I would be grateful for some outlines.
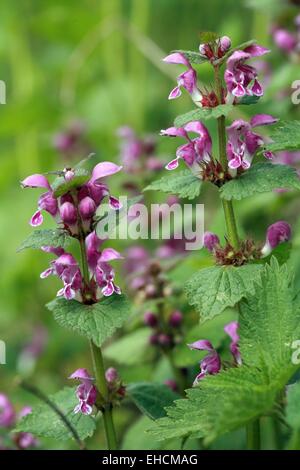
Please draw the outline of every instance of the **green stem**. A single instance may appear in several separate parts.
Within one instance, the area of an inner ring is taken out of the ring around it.
[[[117,442],[112,413],[112,406],[109,402],[109,393],[105,376],[105,370],[101,348],[96,346],[91,340],[90,345],[93,365],[97,388],[101,396],[104,401],[101,405],[101,410],[103,417],[108,449],[111,450],[118,450]],[[90,281],[86,250],[85,241],[84,236],[80,235],[79,239],[82,265],[82,271],[85,285],[88,286]]]
[[[238,249],[239,247],[239,240],[236,222],[234,213],[233,204],[231,201],[222,200],[222,202],[224,213],[228,240],[233,248]],[[226,172],[228,165],[226,150],[226,139],[225,118],[224,116],[220,116],[217,121],[218,121],[218,129],[219,151],[219,158],[222,165]],[[220,75],[220,68],[218,64],[214,68],[215,76],[216,92],[218,97],[219,103],[222,103],[222,81]]]
[[[256,420],[248,424],[246,428],[247,438],[247,449],[250,450],[260,450],[260,423],[259,419]]]
[[[108,395],[109,395],[106,381],[105,376],[105,371],[102,353],[101,348],[96,346],[91,340],[90,342],[91,352],[97,387],[100,393],[104,400],[104,404],[102,405],[101,409],[103,416],[105,430],[108,448],[110,450],[118,450],[117,442],[112,413],[112,407],[108,400]]]

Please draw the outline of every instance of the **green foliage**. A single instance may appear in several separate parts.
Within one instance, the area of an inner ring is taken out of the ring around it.
[[[250,105],[255,104],[259,101],[260,97],[255,95],[246,95],[240,99],[239,102],[240,105]]]
[[[239,200],[243,199],[258,193],[268,192],[278,188],[291,189],[300,189],[300,180],[295,169],[286,165],[277,165],[267,162],[253,164],[250,169],[246,171],[240,176],[229,181],[220,188],[220,193],[222,198],[228,200],[234,199]]]
[[[293,121],[280,121],[280,124],[273,128],[270,132],[270,137],[273,141],[263,147],[263,150],[267,150],[273,152],[284,150],[296,150],[300,149],[300,120],[295,120]]]
[[[157,191],[161,191],[169,194],[176,195],[182,198],[186,198],[191,200],[200,195],[202,181],[194,175],[189,169],[169,175],[168,175],[152,183],[143,190],[146,191],[152,190]]]
[[[47,308],[52,312],[56,321],[62,326],[71,329],[93,341],[96,345],[100,347],[104,341],[110,337],[116,329],[122,326],[127,319],[130,313],[130,306],[124,295],[116,295],[104,298],[97,303],[90,305],[85,305],[74,300],[67,300],[63,298],[58,298],[47,304]]]
[[[144,363],[152,359],[151,348],[149,344],[149,340],[150,332],[149,328],[140,328],[135,331],[127,334],[123,337],[117,340],[113,343],[108,346],[105,350],[105,356],[110,359],[118,363],[130,366],[137,364]]]
[[[43,230],[35,230],[25,239],[17,250],[19,252],[25,249],[31,248],[36,249],[40,249],[44,246],[61,247],[65,247],[66,243],[70,240],[70,237],[66,231],[58,229],[54,230],[48,229]]]
[[[296,383],[288,386],[287,396],[286,417],[286,422],[290,425],[293,430],[300,431],[300,409],[299,405],[300,401],[300,382]]]
[[[202,269],[195,274],[185,285],[185,290],[189,303],[194,306],[200,314],[200,321],[201,323],[214,317],[220,314],[228,307],[233,307],[244,297],[249,293],[253,293],[254,289],[254,283],[259,281],[262,266],[257,264],[250,264],[239,267],[227,266],[215,266]]]
[[[221,116],[227,116],[234,108],[234,106],[229,104],[224,104],[211,108],[199,108],[195,109],[177,117],[174,121],[174,125],[178,128],[183,126],[188,123],[192,121],[203,120],[216,119]]]
[[[152,419],[157,419],[166,416],[165,407],[170,406],[174,400],[178,399],[179,395],[173,391],[167,386],[163,384],[146,382],[131,383],[126,387],[127,395],[143,413]]]
[[[73,435],[62,420],[60,416],[51,408],[47,404],[43,403],[34,407],[32,412],[21,419],[15,430],[19,432],[29,432],[38,437],[46,437],[58,440],[66,440],[71,439]],[[73,411],[78,402],[75,394],[76,388],[67,387],[48,398],[56,405],[59,409],[66,417],[69,422],[76,431],[80,439],[85,439],[93,435],[96,427],[95,421],[91,416],[87,416],[80,413],[76,414]]]
[[[192,436],[203,437],[208,443],[218,436],[242,426],[262,415],[270,412],[276,400],[276,396],[296,370],[296,366],[292,364],[290,342],[299,335],[300,325],[300,306],[295,294],[286,265],[280,267],[274,258],[270,265],[266,265],[261,276],[261,282],[255,286],[255,290],[240,302],[240,345],[243,363],[240,367],[227,369],[214,376],[208,376],[196,387],[187,391],[187,399],[176,401],[175,405],[167,409],[167,417],[160,419],[151,430],[155,437],[161,439]]]
[[[76,188],[81,186],[87,182],[90,178],[90,173],[86,170],[81,168],[77,168],[75,171],[75,175],[74,176],[70,181],[66,181],[64,177],[61,176],[56,178],[52,185],[55,197],[59,197]]]

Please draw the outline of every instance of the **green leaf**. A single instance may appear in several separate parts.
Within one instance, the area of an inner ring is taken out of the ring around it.
[[[240,200],[258,193],[262,193],[272,191],[279,188],[288,189],[300,189],[300,180],[295,169],[286,165],[277,165],[267,162],[263,162],[254,165],[240,176],[224,184],[220,189],[221,198],[228,200],[234,199],[236,200]]]
[[[171,52],[174,53],[180,53],[192,64],[201,64],[208,61],[199,53],[200,52],[181,50],[175,50]]]
[[[240,99],[239,102],[240,105],[250,105],[255,104],[259,101],[260,97],[261,96],[251,95],[246,95]]]
[[[256,264],[248,264],[240,267],[226,266],[215,266],[202,269],[193,276],[185,285],[185,290],[189,303],[194,306],[199,311],[201,323],[214,317],[222,313],[225,308],[234,306],[244,297],[249,293],[253,292],[254,288],[254,282],[259,281],[262,265]]]
[[[56,178],[52,185],[52,188],[54,192],[54,197],[59,197],[74,189],[79,187],[86,183],[90,178],[90,173],[86,170],[82,168],[78,168],[75,170],[75,174],[74,176],[70,181],[66,181],[64,177],[60,177]]]
[[[188,123],[192,121],[203,120],[216,119],[222,116],[227,116],[234,108],[234,106],[229,104],[223,104],[217,106],[213,108],[198,108],[179,116],[175,119],[174,124],[177,128],[183,126]]]
[[[184,171],[172,173],[152,183],[143,190],[146,191],[152,190],[157,191],[161,191],[169,194],[176,195],[182,198],[187,198],[191,200],[200,195],[202,181],[198,178],[189,170],[184,170]]]
[[[29,432],[38,437],[46,437],[58,440],[67,440],[73,437],[71,433],[57,413],[44,403],[33,408],[32,412],[21,419],[17,425],[15,431],[20,432]],[[90,416],[84,415],[80,413],[75,415],[73,411],[78,402],[75,394],[76,388],[68,387],[49,397],[51,401],[60,409],[77,432],[80,439],[84,440],[86,438],[92,436],[96,428],[95,420]]]
[[[160,439],[193,436],[203,437],[206,442],[210,442],[220,435],[234,430],[271,411],[279,393],[296,371],[297,366],[292,364],[292,350],[289,344],[300,335],[300,306],[286,265],[280,267],[274,257],[270,265],[266,265],[261,272],[261,281],[255,285],[255,290],[240,302],[240,316],[239,323],[240,347],[242,359],[242,366],[228,369],[216,375],[208,376],[200,382],[198,386],[187,391],[187,399],[176,401],[173,406],[167,408],[167,417],[160,419],[151,430],[152,435]]]
[[[66,231],[58,229],[56,230],[44,229],[46,230],[35,230],[25,239],[17,250],[19,252],[25,249],[31,248],[36,249],[41,249],[41,247],[45,246],[60,247],[64,247],[71,238]]]
[[[262,151],[267,150],[273,152],[284,150],[296,150],[300,149],[300,123],[299,119],[294,121],[280,121],[279,125],[278,125],[270,130],[270,137],[273,142],[269,143],[262,148]]]
[[[105,356],[110,359],[118,363],[132,366],[132,365],[144,363],[152,359],[152,355],[151,353],[153,349],[150,345],[149,342],[150,331],[149,328],[140,328],[133,332],[128,334],[122,338],[117,340],[113,343],[108,346],[104,351]]]
[[[166,416],[165,407],[170,406],[174,400],[178,399],[179,395],[173,391],[167,386],[163,384],[146,382],[130,383],[126,388],[127,396],[131,398],[140,411],[152,419],[157,419]]]
[[[53,313],[55,319],[60,325],[75,331],[93,341],[99,348],[105,340],[112,336],[116,329],[122,326],[127,319],[130,313],[130,306],[124,295],[114,295],[104,298],[97,303],[90,305],[85,305],[74,300],[67,300],[63,298],[58,298],[47,304],[47,308]]]
[[[285,242],[280,244],[274,249],[273,249],[270,255],[264,258],[257,260],[257,263],[263,264],[270,263],[271,258],[274,257],[276,258],[279,264],[280,265],[281,265],[287,262],[290,257],[292,249],[292,244],[289,242]]]
[[[299,405],[300,401],[300,382],[288,386],[287,400],[286,413],[286,422],[290,425],[293,430],[300,431],[300,409]]]
[[[139,203],[143,199],[142,195],[129,199],[126,199],[125,203],[122,199],[122,207],[118,210],[111,209],[104,215],[99,215],[97,210],[96,231],[97,234],[100,239],[104,239],[107,234],[112,234],[124,219],[128,216],[128,212],[131,207]],[[99,209],[100,211],[104,205],[100,205]]]

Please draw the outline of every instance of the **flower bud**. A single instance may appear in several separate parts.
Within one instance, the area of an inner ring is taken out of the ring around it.
[[[169,346],[171,342],[171,340],[170,336],[169,336],[164,333],[160,333],[158,337],[158,344],[159,342],[160,346],[165,347]]]
[[[77,219],[77,212],[75,207],[72,203],[68,202],[66,202],[62,204],[60,208],[60,214],[61,218],[64,223],[72,225],[76,223]]]
[[[279,244],[290,240],[291,236],[291,226],[287,222],[283,221],[279,221],[268,227],[267,232],[266,242],[264,246],[261,251],[263,257],[268,256],[274,248],[276,248]]]
[[[118,373],[116,369],[112,367],[111,367],[106,370],[105,375],[106,380],[108,383],[112,383],[119,379]]]
[[[96,205],[93,199],[87,196],[88,197],[86,197],[80,201],[79,206],[79,211],[82,218],[82,219],[86,220],[90,219],[94,216],[96,209]]]
[[[183,317],[181,312],[179,310],[175,310],[175,312],[173,312],[169,319],[169,324],[174,328],[176,328],[181,325]]]
[[[154,313],[150,312],[146,312],[144,315],[144,321],[145,325],[146,325],[152,328],[156,327],[158,322],[157,316]]]
[[[14,409],[12,404],[6,395],[2,394],[0,394],[0,427],[8,428],[14,425],[15,423],[15,414]]]
[[[155,334],[152,334],[149,338],[149,343],[152,345],[157,345],[159,342],[159,334],[158,336],[155,332]]]
[[[218,236],[215,234],[211,232],[205,232],[203,238],[203,243],[204,247],[208,249],[209,251],[213,252],[217,245],[219,245],[220,241]]]
[[[74,178],[75,174],[74,170],[71,169],[71,168],[68,168],[64,169],[64,179],[68,182],[72,180]]]
[[[231,41],[229,37],[228,36],[224,36],[220,38],[219,43],[219,50],[224,53],[228,51],[230,49],[231,45]]]
[[[172,379],[168,379],[164,381],[164,384],[168,387],[175,392],[179,390],[178,389],[176,381]]]

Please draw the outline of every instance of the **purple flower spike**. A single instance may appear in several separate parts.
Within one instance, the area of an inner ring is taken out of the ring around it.
[[[261,56],[271,51],[261,46],[257,45],[252,45],[245,49],[236,51],[227,59],[227,67],[225,71],[224,77],[229,93],[235,98],[241,98],[246,95],[250,96],[254,95],[259,97],[263,95],[263,90],[261,85],[257,79],[257,70],[252,66],[246,64],[246,61],[254,57]]]
[[[287,222],[283,221],[278,221],[268,227],[267,232],[266,241],[264,246],[261,251],[263,257],[268,256],[272,251],[275,248],[281,243],[291,240],[291,226]]]
[[[240,338],[237,332],[239,325],[237,321],[233,321],[224,327],[224,331],[228,334],[232,341],[230,345],[230,350],[234,358],[235,361],[239,366],[242,362],[238,344]]]
[[[204,233],[203,240],[204,247],[210,251],[210,252],[214,252],[215,249],[220,243],[219,237],[215,234],[211,232],[208,231]]]
[[[253,132],[252,129],[261,126],[274,124],[278,119],[266,114],[259,114],[254,116],[249,123],[243,120],[235,120],[227,129],[228,138],[227,147],[227,155],[229,162],[229,167],[232,169],[236,169],[240,167],[247,169],[251,166],[252,160],[259,147],[265,143],[265,139],[260,135]],[[273,158],[273,155],[269,152],[265,152],[264,156],[269,159]]]
[[[202,360],[200,363],[200,373],[196,377],[194,381],[193,385],[197,385],[199,381],[203,379],[207,375],[212,375],[216,374],[220,371],[221,367],[221,361],[219,356],[217,352],[212,345],[210,341],[206,340],[199,340],[187,346],[192,350],[208,351],[209,353]]]
[[[176,99],[182,95],[181,88],[184,88],[191,95],[192,99],[195,103],[201,103],[202,95],[200,91],[197,86],[197,73],[193,68],[190,63],[183,54],[179,53],[173,53],[164,58],[164,62],[175,64],[180,64],[184,65],[189,69],[177,77],[177,86],[171,91],[169,95],[169,99]]]
[[[0,427],[9,428],[13,426],[15,422],[16,415],[12,404],[6,395],[5,395],[1,393],[0,396]]]
[[[178,147],[176,154],[176,159],[172,160],[165,168],[169,170],[172,170],[178,167],[179,160],[183,159],[186,165],[192,169],[199,170],[200,168],[199,164],[204,161],[209,161],[212,148],[212,141],[209,133],[206,127],[200,121],[191,121],[182,128],[178,128],[172,127],[161,131],[161,135],[173,137],[184,137],[188,143]],[[190,132],[197,134],[198,135],[195,139],[190,138],[188,134]]]
[[[80,412],[83,414],[88,415],[92,413],[92,408],[96,401],[97,395],[97,390],[93,383],[93,379],[90,375],[86,369],[82,368],[75,371],[68,379],[73,379],[81,381],[81,384],[77,387],[76,391],[76,395],[80,403],[75,407],[74,412],[76,414]]]

